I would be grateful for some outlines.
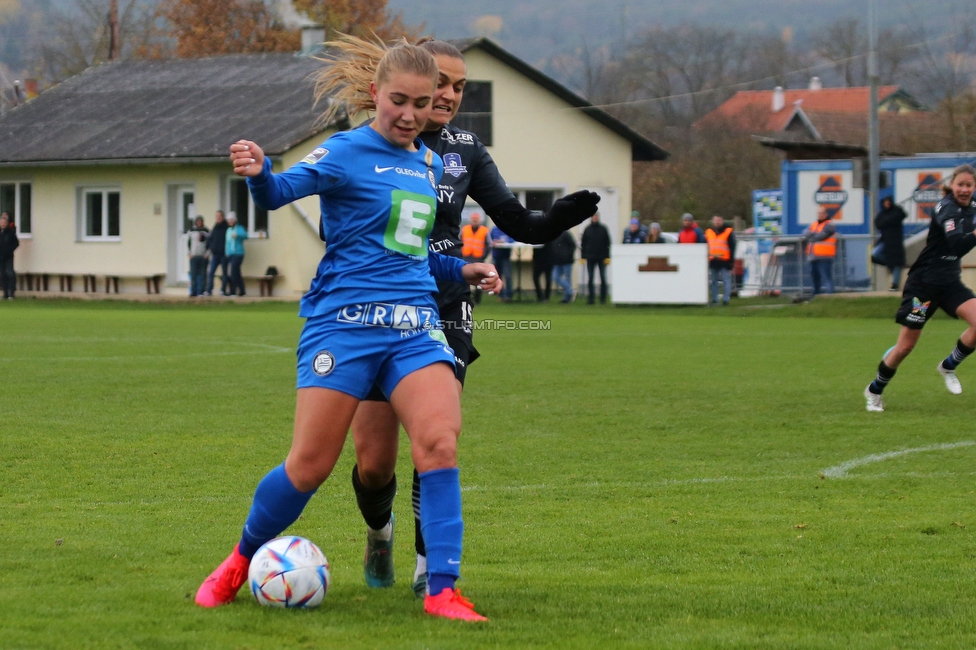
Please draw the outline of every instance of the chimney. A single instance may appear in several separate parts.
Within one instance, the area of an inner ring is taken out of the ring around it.
[[[823,86],[820,77],[815,76],[810,79],[809,86],[809,90],[813,91],[817,91],[822,90]]]
[[[773,92],[772,103],[772,112],[776,113],[784,109],[785,105],[785,94],[782,86],[776,86]]]
[[[326,32],[324,27],[313,23],[308,23],[301,26],[301,53],[306,55],[316,53],[321,49],[326,37]]]

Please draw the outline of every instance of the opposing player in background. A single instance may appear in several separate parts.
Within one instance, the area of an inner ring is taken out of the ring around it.
[[[895,319],[902,327],[896,344],[887,351],[878,368],[877,378],[864,390],[867,411],[882,412],[885,407],[882,393],[895,374],[898,367],[914,348],[925,324],[940,306],[951,317],[964,319],[969,326],[960,336],[953,351],[936,367],[951,394],[961,394],[962,387],[954,371],[976,348],[976,294],[961,282],[961,258],[976,246],[976,202],[973,197],[976,186],[976,169],[969,165],[961,165],[954,170],[945,189],[946,194],[935,210],[930,226],[925,247],[909,272],[904,289],[902,302]]]
[[[448,42],[429,40],[420,44],[437,60],[439,74],[431,112],[420,139],[445,160],[445,173],[438,186],[437,214],[430,240],[430,249],[454,257],[462,256],[461,214],[468,197],[474,199],[499,228],[515,240],[531,244],[544,244],[593,215],[600,197],[594,192],[579,191],[556,200],[548,213],[527,210],[508,187],[487,150],[474,134],[449,124],[459,110],[466,81],[466,66],[462,53]],[[388,587],[394,583],[392,502],[396,493],[395,470],[398,446],[398,417],[376,386],[358,409],[352,427],[358,462],[351,475],[357,501],[367,525],[367,544],[364,565],[365,582],[372,587]],[[472,338],[472,306],[466,282],[438,281],[437,303],[445,334],[455,355],[456,383],[452,391],[461,392],[468,367],[479,355]],[[422,484],[415,469],[412,492],[415,523],[416,568],[412,587],[419,598],[425,594],[428,564],[421,519]],[[329,44],[359,64],[358,69],[367,75],[377,57],[376,45],[351,36]],[[333,96],[337,80],[352,75],[334,67],[325,68],[319,82],[319,97]],[[360,83],[360,95],[365,95],[368,84]]]
[[[461,560],[463,525],[456,448],[461,423],[460,402],[454,379],[454,356],[437,324],[434,276],[480,285],[491,291],[501,289],[493,267],[428,253],[428,235],[433,225],[436,202],[435,187],[443,171],[442,159],[416,139],[429,116],[438,72],[434,58],[421,48],[404,43],[382,53],[368,89],[378,115],[369,127],[336,134],[300,163],[277,175],[257,144],[242,140],[230,147],[235,173],[246,177],[256,205],[271,210],[313,193],[321,196],[322,227],[329,244],[311,286],[301,301],[300,316],[307,319],[298,345],[297,400],[293,442],[285,462],[268,473],[259,483],[240,540],[229,557],[203,582],[195,598],[199,605],[210,608],[231,602],[246,579],[250,560],[259,548],[291,525],[335,466],[359,402],[377,382],[411,439],[413,456],[423,487],[422,526],[430,547],[430,594],[425,598],[424,610],[434,616],[471,621],[486,621],[455,588]]]

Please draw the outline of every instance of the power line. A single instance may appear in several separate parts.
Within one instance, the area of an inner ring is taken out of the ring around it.
[[[592,106],[601,109],[654,103],[674,99],[683,99],[724,90],[731,90],[743,88],[769,81],[774,81],[781,77],[808,73],[867,58],[868,52],[841,59],[834,60],[787,72],[780,75],[771,75],[763,78],[723,85],[701,90],[629,101],[601,104],[595,104]],[[921,48],[963,34],[966,30],[944,34],[937,38],[901,46],[896,50],[904,50]],[[573,110],[577,110],[574,106]]]

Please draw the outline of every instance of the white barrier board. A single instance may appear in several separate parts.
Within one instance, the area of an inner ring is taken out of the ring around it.
[[[614,244],[611,252],[612,266],[611,270],[613,302],[628,304],[708,304],[708,256],[706,244]]]

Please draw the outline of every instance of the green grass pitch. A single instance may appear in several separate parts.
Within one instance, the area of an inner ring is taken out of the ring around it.
[[[22,301],[0,305],[0,645],[4,648],[860,648],[973,648],[976,644],[974,360],[960,367],[964,395],[950,396],[935,369],[963,328],[959,322],[936,317],[886,393],[888,412],[866,414],[861,393],[898,331],[891,318],[898,299],[818,300],[805,306],[746,304],[730,309],[652,309],[489,303],[475,310],[480,319],[541,319],[552,323],[546,331],[481,330],[476,337],[483,356],[469,371],[460,452],[466,526],[462,589],[492,621],[480,626],[428,619],[409,589],[413,560],[408,444],[401,445],[395,587],[381,591],[365,589],[361,568],[364,533],[349,481],[353,457],[350,442],[334,473],[290,531],[319,543],[332,563],[333,586],[321,607],[310,612],[262,609],[245,589],[231,606],[207,611],[193,605],[192,593],[235,543],[257,481],[283,458],[289,446],[294,408],[294,349],[301,326],[294,304],[183,306]]]

